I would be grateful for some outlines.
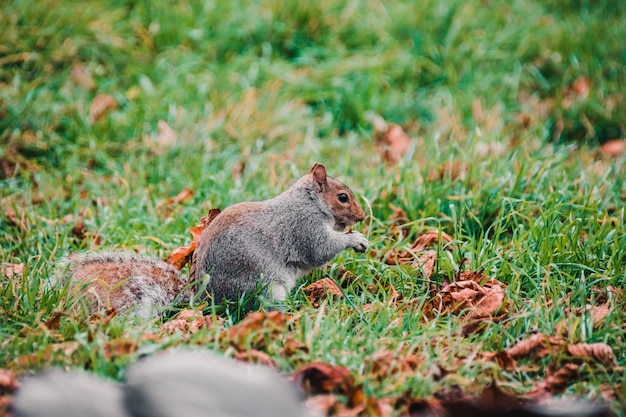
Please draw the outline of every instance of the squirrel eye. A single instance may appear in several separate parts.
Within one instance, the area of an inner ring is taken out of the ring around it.
[[[349,200],[348,195],[345,193],[339,193],[337,196],[338,200],[342,203],[347,203]]]

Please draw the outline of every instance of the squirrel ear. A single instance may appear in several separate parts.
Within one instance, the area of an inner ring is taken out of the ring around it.
[[[321,164],[315,163],[311,169],[311,172],[314,180],[314,184],[317,190],[321,191],[327,183],[327,176],[325,167]]]

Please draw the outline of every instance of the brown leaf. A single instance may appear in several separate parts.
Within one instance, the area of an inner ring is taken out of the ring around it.
[[[159,131],[157,138],[157,144],[163,147],[171,146],[175,144],[177,139],[177,134],[168,124],[168,123],[163,120],[159,120],[157,124]]]
[[[202,232],[214,219],[220,212],[220,209],[211,209],[207,216],[203,217],[198,225],[190,228],[189,230],[194,240],[188,245],[182,246],[175,249],[165,262],[172,264],[176,269],[180,270],[191,260]],[[190,270],[190,281],[194,280],[195,267],[192,263]]]
[[[227,330],[226,334],[230,343],[240,351],[251,349],[263,349],[266,345],[266,338],[270,339],[275,338],[284,331],[289,317],[278,311],[269,311],[271,312],[258,311],[249,315],[239,323],[231,327]]]
[[[315,308],[319,307],[319,302],[324,299],[329,295],[339,298],[343,297],[341,290],[332,278],[326,277],[312,283],[303,289],[304,294],[306,294],[311,302]]]
[[[5,277],[10,279],[17,275],[18,275],[22,274],[24,267],[24,263],[19,263],[21,264],[4,264],[0,265],[0,270],[3,273]]]
[[[444,180],[448,178],[453,181],[459,179],[464,179],[469,171],[469,164],[459,161],[448,161],[440,164],[438,168],[429,170],[427,177],[427,181],[439,181]]]
[[[617,365],[617,361],[615,355],[610,346],[604,343],[598,343],[586,344],[582,343],[580,344],[568,345],[567,350],[569,354],[587,361],[594,360],[599,362],[608,367],[612,367]]]
[[[102,94],[98,94],[93,100],[90,109],[90,116],[92,121],[98,121],[108,113],[117,107],[118,104],[115,98],[109,95]]]
[[[95,81],[87,69],[84,63],[80,62],[75,62],[72,66],[70,74],[70,77],[73,83],[78,86],[90,91],[94,89],[96,85]]]
[[[385,124],[380,126],[386,129],[376,132],[377,140],[376,146],[384,161],[390,164],[397,164],[408,150],[411,143],[411,139],[404,131],[401,126],[394,124]]]
[[[242,351],[235,354],[234,357],[237,360],[249,363],[258,364],[269,367],[275,367],[274,361],[271,358],[267,353],[257,350],[252,350]]]
[[[431,277],[433,273],[437,258],[437,250],[429,250],[422,253],[419,259],[414,262],[412,266],[415,269],[423,271],[427,278]]]
[[[600,152],[603,156],[611,158],[615,158],[622,154],[626,152],[626,139],[615,139],[606,142],[600,146]]]
[[[476,302],[473,316],[482,318],[492,316],[494,315],[502,308],[504,299],[504,292],[501,286],[497,285],[490,286],[480,300]]]
[[[586,98],[589,94],[590,83],[588,79],[584,76],[580,76],[573,82],[571,88],[574,93],[579,97]]]
[[[539,333],[537,333],[517,343],[511,348],[507,349],[507,353],[514,359],[518,359],[527,358],[535,355],[540,356],[545,356],[544,352],[546,348],[547,340],[548,339],[546,335]]]
[[[62,317],[66,315],[64,312],[57,311],[53,316],[44,322],[44,326],[49,330],[58,330],[60,326],[60,322]]]
[[[178,332],[185,334],[194,334],[205,325],[204,317],[201,312],[191,309],[185,309],[178,313],[175,318],[165,323],[161,328],[165,332],[171,334]]]
[[[477,401],[482,407],[491,410],[497,410],[502,413],[503,411],[518,408],[520,404],[520,400],[517,396],[505,391],[493,381],[491,384],[484,389]]]
[[[19,387],[19,383],[15,377],[14,371],[9,370],[0,368],[0,393],[12,393]]]
[[[308,347],[304,344],[296,340],[292,336],[288,334],[284,342],[283,346],[281,350],[281,356],[289,358],[297,354],[307,354],[309,351]]]
[[[338,393],[350,397],[356,388],[355,383],[355,379],[348,369],[340,365],[333,365],[325,363],[318,362],[305,365],[296,370],[289,379],[298,384],[306,394],[319,394]]]
[[[137,343],[131,340],[118,339],[117,339],[106,342],[104,345],[104,353],[107,360],[111,360],[113,357],[126,355],[130,354],[134,352],[138,349]]]
[[[428,231],[417,237],[411,247],[412,251],[417,253],[423,251],[427,247],[431,245],[438,244],[441,239],[442,247],[446,247],[445,243],[451,243],[453,239],[446,233],[442,231]]]
[[[161,204],[165,205],[180,204],[188,200],[194,196],[194,192],[192,189],[188,188],[184,188],[174,197],[168,198]]]
[[[315,415],[326,416],[335,415],[338,407],[342,405],[335,395],[331,394],[322,394],[309,397],[305,400],[305,404],[307,408],[315,413]]]
[[[569,383],[579,377],[579,366],[574,364],[568,363],[558,370],[554,372],[549,372],[545,379],[536,385],[532,390],[527,393],[527,397],[534,398],[542,397],[547,394],[554,395],[563,392]]]

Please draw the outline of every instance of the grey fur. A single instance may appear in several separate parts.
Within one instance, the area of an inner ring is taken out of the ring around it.
[[[337,231],[364,219],[364,213],[348,188],[338,181],[326,176],[325,169],[321,166],[325,183],[317,182],[314,174],[305,175],[289,189],[275,198],[263,202],[242,203],[229,207],[217,216],[202,233],[193,260],[196,273],[195,279],[199,281],[205,276],[209,277],[207,289],[218,304],[222,299],[235,300],[243,292],[255,291],[261,278],[266,295],[274,299],[284,299],[299,278],[308,273],[314,268],[322,266],[348,247],[364,253],[368,246],[368,240],[359,232],[343,233]],[[335,192],[343,192],[350,195],[350,206],[341,208],[337,202],[334,206]]]

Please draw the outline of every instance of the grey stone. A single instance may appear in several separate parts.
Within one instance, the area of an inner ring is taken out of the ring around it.
[[[123,407],[122,392],[119,386],[113,382],[84,373],[75,372],[71,373],[54,370],[22,380],[14,401],[14,417],[130,417]]]
[[[244,364],[222,357],[208,351],[181,351],[156,355],[132,366],[127,373],[124,401],[127,409],[134,417],[172,417],[176,416],[197,417],[203,416],[220,417],[301,417],[310,416],[294,388],[285,380],[269,369],[254,365]]]

